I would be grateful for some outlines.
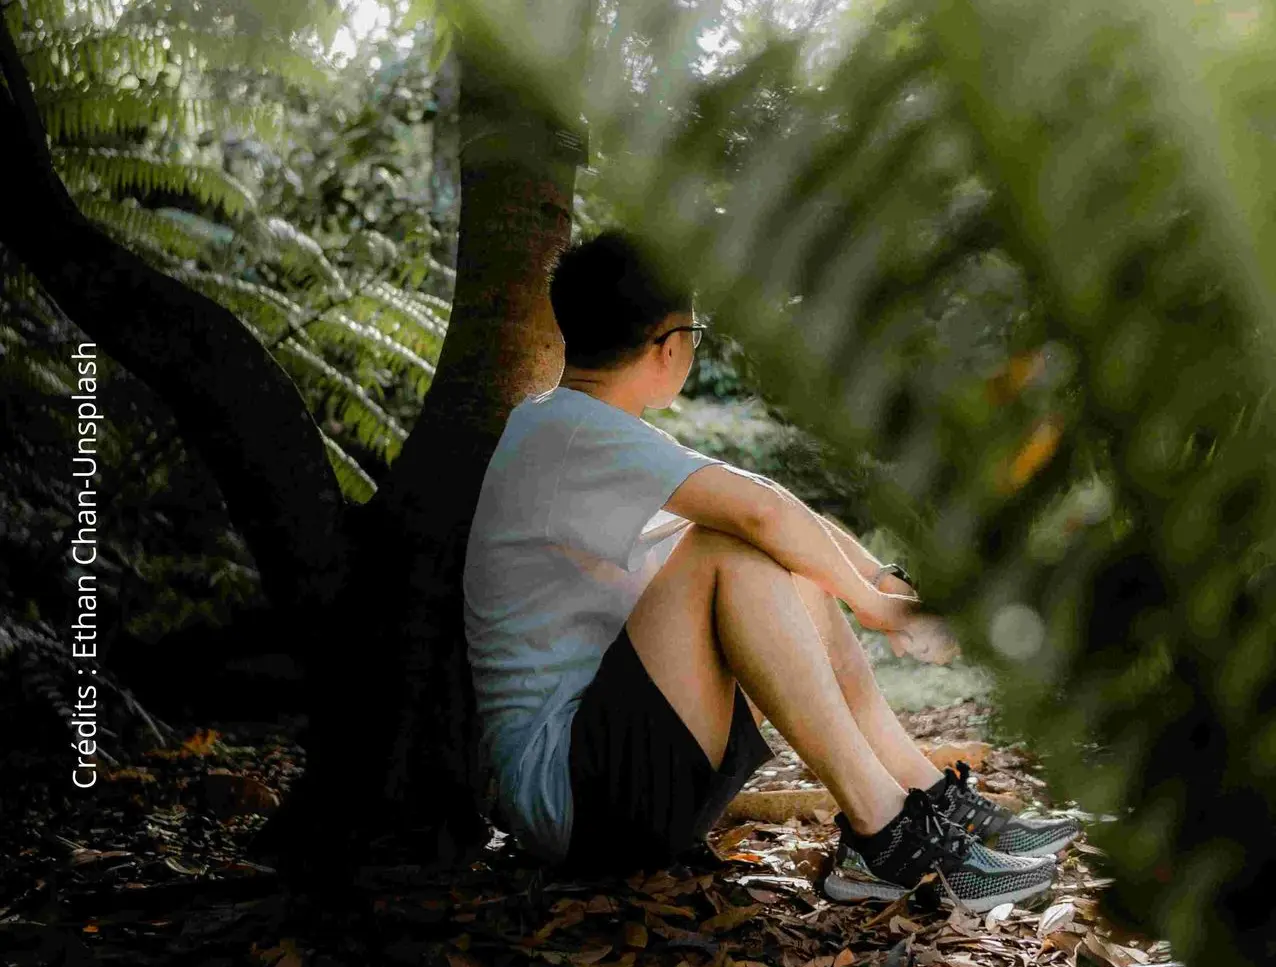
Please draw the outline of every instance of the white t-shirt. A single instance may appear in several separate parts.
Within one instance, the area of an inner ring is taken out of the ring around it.
[[[623,410],[583,392],[562,386],[527,398],[513,409],[487,468],[467,545],[463,579],[465,628],[477,699],[482,763],[495,779],[497,804],[524,848],[554,863],[567,854],[573,819],[568,755],[571,725],[582,694],[595,676],[606,648],[615,640],[644,589],[675,548],[690,522],[660,508],[695,469],[725,463],[681,445],[670,435]]]

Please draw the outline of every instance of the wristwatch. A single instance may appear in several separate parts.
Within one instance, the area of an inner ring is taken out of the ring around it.
[[[884,565],[877,571],[871,583],[874,588],[880,590],[879,584],[882,577],[888,574],[893,574],[905,582],[911,588],[915,591],[916,587],[911,577],[905,569],[900,565],[896,563],[890,563]]]

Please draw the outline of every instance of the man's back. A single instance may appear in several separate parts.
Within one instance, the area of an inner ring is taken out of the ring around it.
[[[513,409],[485,475],[468,543],[464,574],[465,626],[481,725],[480,752],[496,780],[498,805],[525,846],[551,860],[566,854],[573,820],[567,752],[572,717],[608,646],[616,637],[643,590],[673,550],[689,521],[660,509],[686,477],[702,467],[724,463],[678,444],[672,437],[631,414],[583,392],[563,386],[529,397]]]

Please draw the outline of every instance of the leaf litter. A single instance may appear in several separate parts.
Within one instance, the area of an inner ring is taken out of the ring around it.
[[[892,903],[839,904],[819,893],[839,836],[830,810],[820,807],[822,788],[774,730],[765,735],[778,754],[747,785],[751,804],[725,817],[702,850],[670,868],[594,880],[555,881],[503,833],[496,832],[479,862],[435,878],[403,877],[404,867],[365,867],[359,884],[367,907],[344,918],[319,913],[283,889],[272,869],[245,860],[243,849],[304,768],[304,754],[288,737],[274,735],[237,747],[216,730],[202,729],[181,744],[111,772],[89,808],[16,809],[0,801],[0,850],[13,859],[0,878],[0,944],[7,965],[35,967],[89,955],[96,961],[149,967],[198,954],[198,963],[282,967],[429,964],[465,967],[546,964],[562,967],[929,967],[1128,967],[1174,963],[1167,943],[1120,933],[1101,916],[1100,894],[1108,882],[1094,866],[1101,853],[1082,839],[1061,853],[1059,883],[1031,910],[1008,903],[977,916],[948,904],[935,881]],[[900,716],[911,733],[935,762],[970,761],[983,792],[1048,813],[1047,791],[1027,748],[990,746],[980,738],[987,710],[969,702]]]

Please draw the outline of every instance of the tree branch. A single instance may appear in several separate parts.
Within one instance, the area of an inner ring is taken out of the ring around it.
[[[53,167],[30,83],[7,28],[0,26],[0,65],[8,90],[0,93],[0,179],[16,187],[0,211],[0,241],[24,263],[63,312],[113,358],[146,383],[172,408],[183,438],[199,450],[224,495],[231,520],[244,535],[260,569],[265,591],[275,605],[307,613],[327,606],[345,580],[348,565],[344,527],[344,502],[319,432],[293,382],[246,327],[229,310],[162,273],[108,237],[79,212]]]

